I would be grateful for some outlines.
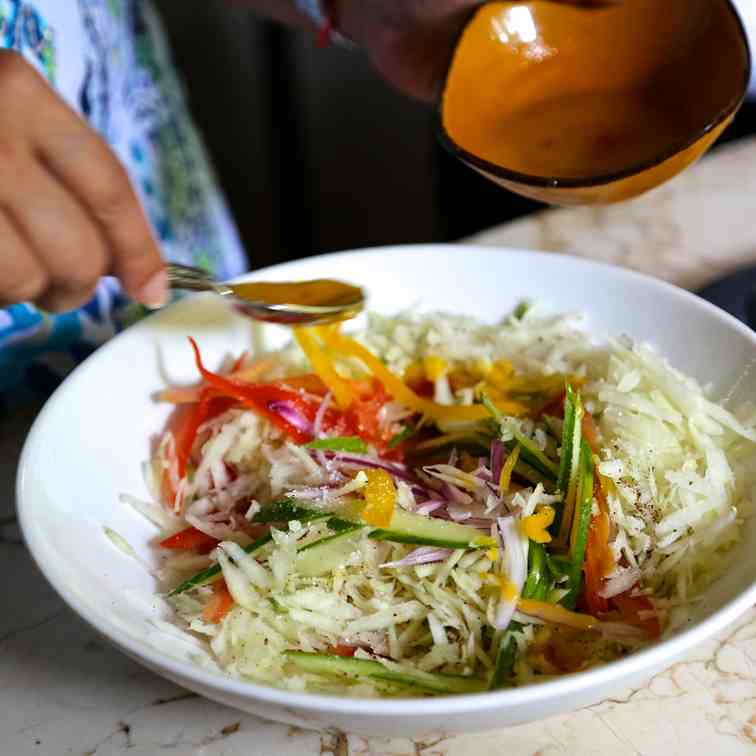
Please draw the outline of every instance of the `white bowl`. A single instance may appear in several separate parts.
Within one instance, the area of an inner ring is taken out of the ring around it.
[[[332,728],[368,735],[419,736],[456,733],[521,723],[591,704],[662,669],[693,646],[718,632],[756,602],[756,517],[749,522],[740,548],[743,556],[695,608],[690,626],[648,649],[602,667],[551,682],[500,692],[417,700],[358,700],[287,692],[210,673],[191,662],[193,646],[156,628],[152,621],[162,610],[154,597],[154,581],[137,561],[119,552],[103,534],[104,525],[124,536],[145,562],[153,562],[150,543],[158,533],[150,523],[118,501],[120,492],[147,497],[140,466],[150,455],[150,439],[163,425],[170,408],[152,402],[151,395],[168,382],[194,381],[196,374],[186,335],[197,337],[209,366],[249,346],[250,326],[214,298],[200,297],[184,301],[137,324],[95,353],[67,379],[41,412],[24,447],[18,481],[18,509],[25,540],[47,579],[78,614],[127,654],[158,673],[209,698],[264,717],[308,728]],[[588,329],[599,339],[623,333],[654,344],[679,368],[712,386],[719,397],[733,391],[733,401],[756,396],[756,336],[734,319],[689,293],[642,275],[565,256],[501,249],[420,245],[329,255],[261,270],[254,276],[274,280],[322,276],[340,277],[367,287],[372,309],[389,314],[411,306],[467,313],[488,321],[498,320],[524,297],[541,300],[556,311],[585,311]],[[274,338],[285,340],[286,331],[270,327]]]

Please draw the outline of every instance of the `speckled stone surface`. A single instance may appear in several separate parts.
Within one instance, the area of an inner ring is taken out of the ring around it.
[[[13,516],[12,482],[18,451],[34,413],[30,411],[2,420],[0,427],[0,598],[0,755],[5,756],[84,756],[142,756],[165,753],[174,756],[268,756],[276,753],[297,756],[487,756],[500,753],[509,756],[604,755],[718,756],[756,753],[756,609],[639,689],[578,712],[519,727],[434,741],[367,739],[344,733],[316,733],[274,724],[199,698],[154,675],[110,647],[66,608],[40,576],[21,541]],[[568,252],[632,267],[693,288],[743,264],[756,261],[756,140],[722,149],[670,184],[632,203],[612,208],[552,211],[480,234],[472,242]]]

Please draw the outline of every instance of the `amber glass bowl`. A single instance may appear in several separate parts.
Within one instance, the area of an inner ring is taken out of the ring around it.
[[[630,199],[665,182],[699,158],[728,126],[744,99],[751,74],[747,36],[730,0],[628,0],[600,9],[586,9],[540,0],[533,2],[492,2],[482,5],[471,18],[458,41],[445,82],[440,107],[441,140],[454,155],[490,179],[517,193],[553,204],[604,204]]]

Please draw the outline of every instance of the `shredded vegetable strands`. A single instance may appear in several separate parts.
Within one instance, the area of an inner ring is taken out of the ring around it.
[[[182,627],[204,640],[215,664],[233,676],[291,690],[366,697],[448,695],[528,684],[534,676],[564,674],[607,661],[661,636],[662,622],[675,621],[724,567],[756,485],[753,443],[756,412],[752,406],[732,414],[711,402],[696,383],[673,370],[649,350],[621,339],[596,349],[570,318],[544,315],[534,308],[495,327],[442,316],[369,317],[369,327],[357,340],[341,334],[339,325],[295,330],[295,343],[253,364],[244,356],[222,375],[205,369],[198,346],[192,342],[201,385],[163,392],[160,398],[178,404],[150,466],[153,495],[177,508],[139,506],[159,527],[160,580],[171,580],[168,601]],[[131,553],[118,535],[105,531],[117,549]]]

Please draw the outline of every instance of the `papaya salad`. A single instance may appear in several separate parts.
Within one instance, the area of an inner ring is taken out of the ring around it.
[[[177,405],[148,466],[155,503],[128,500],[161,527],[159,572],[178,625],[204,642],[217,668],[234,677],[295,690],[358,696],[431,696],[508,688],[575,672],[622,657],[679,623],[707,585],[727,568],[753,496],[756,413],[751,405],[731,411],[712,400],[697,382],[674,369],[650,347],[619,338],[597,346],[573,316],[552,315],[525,304],[495,326],[452,315],[370,316],[365,331],[347,336],[338,325],[296,330],[291,345],[273,352],[242,355],[213,371],[202,357],[202,345],[190,338],[199,381],[195,386],[162,390],[158,399]]]

